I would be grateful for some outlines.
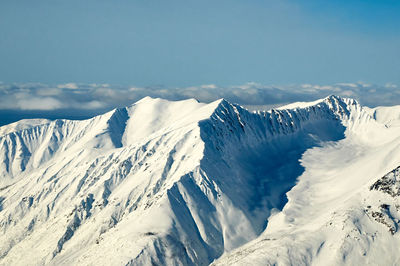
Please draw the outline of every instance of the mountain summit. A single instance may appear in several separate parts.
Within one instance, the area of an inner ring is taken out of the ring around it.
[[[356,264],[392,262],[400,258],[395,248],[400,242],[397,232],[399,223],[398,170],[393,170],[400,165],[400,107],[366,108],[351,99],[330,96],[311,103],[297,103],[263,112],[252,112],[222,99],[208,104],[200,103],[193,99],[175,102],[147,97],[126,108],[120,108],[90,119],[81,121],[59,120],[23,120],[0,128],[0,265],[22,265],[142,265],[159,264],[178,265],[241,264],[309,264],[313,263],[336,264]],[[391,254],[386,259],[378,255],[381,250]]]

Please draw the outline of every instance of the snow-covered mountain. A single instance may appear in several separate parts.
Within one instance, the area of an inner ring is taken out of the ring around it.
[[[313,103],[296,103],[270,111],[253,113],[221,99],[208,105],[191,100],[173,102],[160,99],[145,98],[134,104],[84,121],[55,120],[23,120],[0,128],[0,265],[161,265],[256,264],[372,264],[400,263],[398,226],[400,215],[399,184],[400,148],[400,107],[384,107],[372,109],[361,106],[354,100],[331,96]]]

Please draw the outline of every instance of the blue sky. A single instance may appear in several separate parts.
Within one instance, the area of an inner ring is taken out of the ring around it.
[[[0,0],[0,81],[7,83],[37,82],[55,84],[71,82],[86,83],[107,83],[123,85],[181,87],[211,83],[225,86],[255,82],[263,84],[300,84],[304,83],[331,84],[338,82],[364,82],[377,84],[400,83],[400,1],[354,1],[294,1],[290,0],[262,1],[215,0],[211,1],[177,0],[166,1],[104,0]]]

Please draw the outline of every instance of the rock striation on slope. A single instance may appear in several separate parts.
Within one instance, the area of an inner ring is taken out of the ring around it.
[[[375,128],[385,127],[376,121],[371,113],[353,100],[330,96],[317,102],[263,112],[251,113],[237,105],[221,100],[208,104],[197,103],[196,99],[174,102],[146,97],[129,107],[114,110],[88,120],[80,121],[56,120],[26,120],[0,128],[0,264],[40,265],[44,264],[61,265],[79,264],[128,265],[168,264],[177,265],[207,265],[225,253],[239,247],[260,236],[269,223],[270,216],[289,204],[285,194],[295,186],[298,178],[303,175],[306,168],[298,162],[309,149],[344,139],[349,132],[364,130],[367,124],[373,123]],[[374,139],[377,135],[373,132],[365,138]]]

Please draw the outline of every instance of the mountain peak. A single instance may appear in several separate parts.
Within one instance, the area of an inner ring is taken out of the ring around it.
[[[376,132],[359,113],[352,100],[333,95],[311,103],[298,103],[292,107],[252,113],[224,99],[205,104],[192,99],[176,101],[147,97],[126,108],[119,108],[91,119],[80,121],[63,120],[58,122],[22,121],[22,130],[14,129],[8,134],[0,136],[0,264],[10,265],[22,261],[21,250],[29,252],[29,262],[36,264],[88,264],[101,260],[116,264],[207,264],[223,254],[258,237],[269,224],[273,227],[274,221],[272,214],[277,210],[284,218],[285,232],[296,226],[296,219],[314,219],[320,213],[312,213],[301,203],[322,199],[337,195],[329,187],[341,184],[349,196],[356,187],[361,187],[371,171],[368,162],[353,168],[349,167],[342,173],[336,162],[344,165],[365,154],[369,147],[358,147],[360,141],[352,143],[347,134],[350,123],[343,123],[350,114],[363,125],[362,135],[367,131]],[[383,165],[395,163],[398,145],[387,145],[376,154]],[[313,198],[312,194],[324,190],[325,193]],[[304,208],[304,216],[297,210],[297,206]],[[304,198],[296,190],[306,191]],[[322,217],[330,217],[324,208]],[[353,174],[358,171],[362,173],[354,179]],[[393,136],[399,136],[393,127]],[[340,193],[339,199],[348,199]]]
[[[180,100],[170,100],[158,97],[144,96],[146,97],[144,97],[133,104],[133,105],[138,104],[148,104],[153,103],[153,104],[161,102],[166,103],[181,102],[185,102],[200,103],[197,99],[193,98],[184,99]]]
[[[334,102],[339,103],[342,105],[354,105],[361,106],[358,101],[352,98],[345,98],[340,96],[334,95],[330,95],[323,99],[323,101],[330,103]]]

